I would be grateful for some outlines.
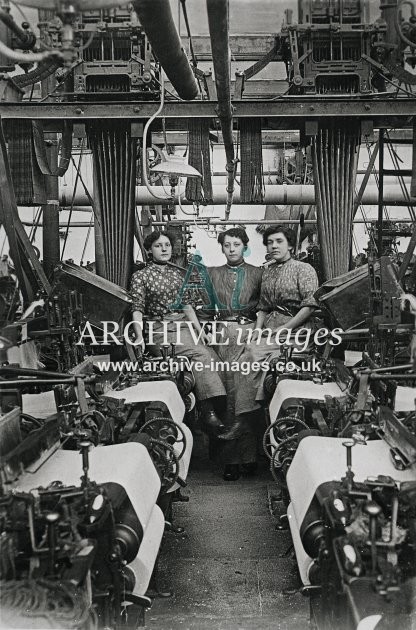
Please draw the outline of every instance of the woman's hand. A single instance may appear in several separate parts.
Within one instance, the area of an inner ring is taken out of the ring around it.
[[[143,353],[145,349],[145,343],[143,337],[139,338],[137,336],[134,345],[135,350]]]
[[[250,343],[257,342],[258,339],[261,338],[262,334],[263,334],[263,330],[256,328],[251,336],[250,333],[248,333],[248,337],[250,335]]]
[[[142,352],[144,351],[145,345],[143,334],[143,314],[139,311],[133,311],[132,316],[134,336],[135,338],[134,347]]]
[[[413,365],[413,369],[416,370],[416,335],[415,332],[412,336],[409,348],[410,358],[411,361]]]
[[[403,294],[400,296],[401,308],[404,311],[407,303],[409,304],[409,309],[411,314],[416,316],[416,298],[413,294],[407,293],[408,294]]]
[[[287,334],[292,334],[292,328],[287,326],[286,323],[285,325],[279,326],[275,329],[273,331],[273,335],[276,336],[281,330],[285,330]]]
[[[293,331],[292,327],[286,325],[279,326],[273,330],[273,338],[281,345],[285,345],[287,342],[290,346],[292,338],[293,340],[292,334],[293,336]],[[280,335],[279,333],[284,330],[284,334]]]
[[[208,333],[202,328],[201,334],[200,337],[201,340],[204,345],[210,345],[210,344],[212,340],[212,336]]]

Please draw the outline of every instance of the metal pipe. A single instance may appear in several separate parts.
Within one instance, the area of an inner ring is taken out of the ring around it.
[[[225,219],[229,217],[230,212],[233,201],[235,171],[236,167],[233,138],[233,110],[231,100],[231,78],[230,74],[231,60],[229,41],[229,0],[207,0],[207,7],[209,28],[218,104],[217,111],[221,126],[226,157],[226,170],[228,175]]]
[[[197,219],[192,218],[188,219],[188,223],[192,224],[223,225],[229,224],[259,225],[298,225],[301,223],[300,219],[279,219],[275,220],[235,218],[231,220],[212,219],[208,217],[201,217]],[[94,222],[75,221],[70,223],[70,228],[85,228],[94,227]],[[376,223],[378,219],[354,219],[352,224],[365,224]],[[390,222],[413,223],[413,221],[409,219],[390,218]],[[302,224],[309,225],[316,225],[317,221],[313,219],[302,220]],[[153,227],[166,225],[166,221],[151,221]],[[34,225],[34,221],[21,221],[22,225],[30,227]],[[177,223],[183,223],[187,219],[181,217],[176,220]],[[66,222],[59,224],[60,229],[68,227]],[[37,227],[42,227],[44,224],[36,222]],[[175,218],[171,223],[175,224]],[[138,233],[135,228],[135,235]]]
[[[314,185],[284,185],[265,185],[265,197],[262,203],[255,204],[251,203],[241,205],[264,205],[268,204],[289,205],[315,205],[315,189]],[[385,206],[416,206],[416,197],[406,198],[399,185],[395,185],[384,189],[383,202]],[[161,199],[156,201],[145,186],[137,186],[136,191],[136,205],[169,205],[170,201]],[[368,186],[363,194],[361,204],[377,206],[379,201],[379,192],[377,186]],[[227,199],[227,193],[221,185],[213,185],[213,205],[223,205]],[[90,200],[84,191],[77,191],[74,200],[74,206],[90,206]],[[72,199],[68,199],[61,191],[60,196],[60,207],[70,206]],[[234,204],[241,204],[239,188],[234,192]],[[181,205],[193,205],[190,201],[182,198]],[[161,197],[164,190],[163,187],[154,186],[153,189],[160,190]]]
[[[15,380],[7,379],[0,382],[0,387],[15,387],[31,385],[41,386],[46,385],[56,385],[61,382],[67,384],[77,384],[77,377],[67,377],[69,378],[49,379],[35,379],[31,378],[13,379]],[[83,379],[85,383],[91,383],[95,382],[95,376],[90,376]]]
[[[35,34],[31,31],[27,29],[21,28],[15,21],[11,14],[7,11],[0,9],[0,19],[14,34],[18,38],[17,47],[24,50],[28,50],[33,49],[36,43],[36,38]],[[24,23],[29,26],[28,22]]]
[[[154,52],[170,81],[181,99],[192,100],[198,95],[198,87],[193,73],[175,26],[169,2],[165,0],[133,0],[132,5],[137,14]]]
[[[384,129],[379,129],[379,181],[378,210],[378,222],[377,245],[377,252],[380,258],[383,254],[383,238],[382,229],[383,221],[384,199],[384,179],[383,175],[384,165]]]
[[[64,60],[63,53],[57,50],[53,50],[40,53],[23,53],[17,52],[10,48],[0,41],[0,53],[12,61],[28,63],[33,62],[42,62],[48,59],[60,59]]]
[[[275,170],[264,170],[263,173],[264,176],[280,176],[282,171]],[[403,171],[399,172],[394,171],[394,174],[390,175],[390,177],[394,177],[396,180],[400,175],[400,177],[409,178],[411,175],[403,175]],[[224,177],[228,174],[224,171],[214,171],[212,174],[213,177]],[[357,170],[357,176],[362,175],[367,175],[368,169],[364,170]],[[378,176],[378,171],[373,168],[371,171],[370,175],[374,176]],[[239,169],[236,170],[236,177],[241,176],[241,173]],[[366,177],[361,180],[364,181],[368,181],[368,177]],[[378,143],[376,143],[377,151],[378,153]],[[77,152],[73,152],[74,156]],[[385,174],[387,172],[385,169]]]
[[[42,235],[43,239],[43,265],[47,278],[51,277],[56,266],[60,260],[59,210],[59,184],[57,176],[45,176],[45,182],[47,199],[47,203],[42,206],[43,210],[43,221],[44,227]],[[54,137],[51,144],[46,150],[52,170],[57,169],[58,159],[58,145],[56,134],[53,133]]]

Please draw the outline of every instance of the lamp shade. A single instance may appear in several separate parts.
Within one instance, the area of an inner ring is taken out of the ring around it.
[[[165,160],[155,166],[150,168],[150,171],[170,176],[185,177],[195,178],[202,177],[198,170],[188,164],[183,157],[171,155],[173,156],[165,156]]]

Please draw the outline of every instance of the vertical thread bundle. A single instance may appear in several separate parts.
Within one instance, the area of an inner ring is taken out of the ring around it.
[[[191,201],[199,203],[211,203],[213,199],[209,135],[210,121],[203,119],[196,119],[190,118],[188,122],[189,144],[189,164],[201,173],[202,178],[188,178],[186,186],[186,198]]]
[[[353,223],[353,208],[354,190],[357,168],[360,137],[360,124],[352,121],[348,125],[337,123],[321,124],[312,145],[312,156],[317,207],[317,220],[324,276],[327,280],[347,272],[349,268]]]
[[[99,233],[101,257],[97,257],[97,274],[126,289],[130,278],[133,256],[136,162],[137,140],[131,137],[129,124],[121,125],[118,121],[117,125],[111,126],[93,122],[88,129],[88,138],[93,157],[95,204],[95,210]]]
[[[12,125],[7,129],[9,163],[13,182],[17,205],[26,206],[42,204],[46,204],[46,198],[45,179],[38,165],[34,149],[32,123],[30,120],[14,120]]]
[[[246,119],[240,119],[241,168],[241,203],[262,203],[264,199],[263,165],[262,144],[261,119]]]

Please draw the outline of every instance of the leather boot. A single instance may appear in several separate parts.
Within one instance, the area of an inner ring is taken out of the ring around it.
[[[228,441],[237,439],[247,432],[250,432],[251,427],[250,426],[250,422],[248,417],[240,416],[231,427],[228,431],[218,436],[218,439],[224,440]]]
[[[202,422],[205,427],[215,433],[220,433],[225,430],[225,426],[223,423],[213,410],[212,411],[208,411],[203,414],[202,418]]]
[[[224,481],[236,481],[240,478],[240,474],[239,465],[237,464],[226,464],[224,467],[223,477]]]
[[[249,476],[253,476],[257,473],[258,467],[258,463],[256,462],[246,462],[248,463],[243,463],[241,467],[244,475]]]

